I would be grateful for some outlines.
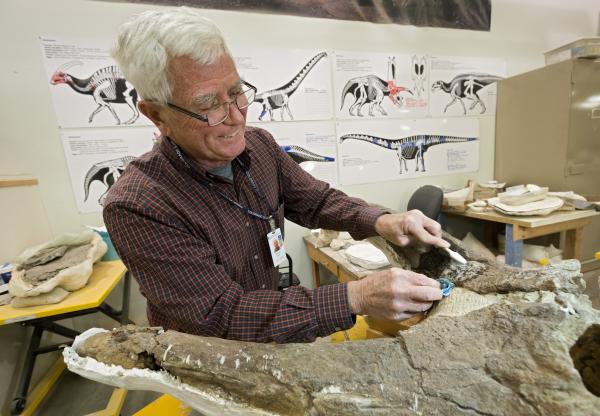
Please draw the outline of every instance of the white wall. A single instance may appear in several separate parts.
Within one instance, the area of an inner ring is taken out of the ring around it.
[[[77,230],[84,224],[102,224],[101,214],[79,214],[76,208],[42,60],[38,36],[49,35],[77,38],[112,38],[120,24],[132,14],[158,6],[82,0],[3,0],[0,5],[0,89],[2,96],[0,147],[0,174],[29,174],[39,178],[41,193],[53,234]],[[232,45],[255,47],[318,48],[329,50],[422,53],[504,58],[507,62],[508,76],[543,66],[543,52],[578,38],[596,35],[600,0],[494,0],[492,6],[492,24],[489,32],[426,28],[260,14],[206,10],[204,14],[219,25]],[[343,187],[344,192],[396,209],[403,209],[411,193],[422,184],[462,185],[469,179],[487,180],[493,178],[494,142],[494,118],[481,118],[480,171],[475,173]],[[300,238],[306,230],[288,224],[286,245],[295,260],[296,270],[304,284],[310,284],[310,266]]]
[[[3,55],[0,64],[0,82],[3,99],[0,173],[7,174],[27,173],[40,178],[40,187],[53,232],[75,231],[83,224],[101,224],[101,214],[78,214],[74,201],[56,120],[51,103],[48,84],[43,68],[38,35],[52,35],[78,38],[97,37],[112,38],[118,26],[132,14],[157,6],[81,0],[3,0],[0,6],[0,49]],[[495,0],[492,6],[492,24],[490,32],[483,32],[413,27],[262,14],[205,10],[204,14],[217,22],[233,46],[312,48],[382,52],[426,52],[431,54],[500,57],[506,59],[509,76],[543,66],[543,52],[580,37],[596,34],[600,0]],[[414,189],[425,183],[456,185],[465,183],[468,178],[487,180],[493,177],[494,119],[481,118],[480,171],[474,174],[463,174],[344,187],[347,193],[401,210]],[[296,260],[297,270],[304,283],[309,283],[309,266],[300,238],[305,231],[294,226],[288,226],[287,248]]]

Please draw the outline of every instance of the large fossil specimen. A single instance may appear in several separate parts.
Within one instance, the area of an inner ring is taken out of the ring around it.
[[[26,249],[15,261],[15,267],[9,285],[9,292],[14,297],[11,303],[13,307],[25,307],[38,305],[58,303],[72,292],[85,286],[93,271],[93,264],[101,258],[107,252],[107,245],[98,234],[90,230],[77,234],[64,234],[46,243]]]
[[[456,240],[446,235],[454,248],[470,261],[465,266],[452,261],[437,249],[422,253],[417,250],[401,250],[380,241],[372,241],[386,252],[391,262],[436,277],[446,277],[457,286],[449,297],[435,305],[425,320],[392,338],[334,344],[322,341],[309,344],[258,344],[195,336],[153,328],[125,327],[106,332],[93,331],[82,335],[64,354],[70,369],[91,378],[119,386],[169,392],[205,414],[374,415],[600,415],[600,315],[582,293],[583,285],[578,263],[574,260],[552,268],[521,270],[489,263],[474,257]]]

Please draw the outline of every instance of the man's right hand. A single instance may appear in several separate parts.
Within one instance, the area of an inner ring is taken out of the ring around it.
[[[402,320],[407,319],[419,312],[423,312],[431,308],[433,302],[442,298],[439,282],[424,275],[398,268],[392,268],[387,270],[371,274],[363,279],[348,283],[348,294],[351,311],[355,314],[366,315],[389,320]]]

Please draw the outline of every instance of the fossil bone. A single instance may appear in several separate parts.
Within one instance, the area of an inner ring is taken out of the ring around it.
[[[14,297],[12,303],[13,307],[22,307],[61,302],[69,293],[85,286],[93,270],[93,264],[101,258],[107,250],[107,245],[98,234],[89,229],[79,234],[64,234],[47,243],[27,249],[17,258],[15,267],[9,285],[9,292]]]
[[[458,286],[450,296],[436,305],[425,320],[392,338],[334,344],[326,342],[281,345],[249,343],[195,336],[152,328],[122,327],[111,332],[87,331],[64,354],[69,368],[85,376],[111,384],[169,392],[205,414],[366,415],[600,415],[600,400],[597,396],[600,370],[600,315],[582,292],[583,287],[578,262],[573,261],[546,268],[525,271],[478,260],[456,240],[446,235],[453,248],[470,261],[465,265],[454,262],[438,250],[411,249],[413,260],[406,260],[405,250],[393,249],[397,258],[389,260],[393,264],[417,264],[414,269],[433,277],[446,277]]]

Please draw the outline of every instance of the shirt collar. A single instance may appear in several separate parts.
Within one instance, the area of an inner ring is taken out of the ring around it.
[[[161,153],[179,170],[187,170],[188,168],[178,155],[175,149],[174,142],[169,137],[161,135],[158,146]],[[238,157],[246,167],[250,168],[251,164],[251,159],[250,155],[254,146],[248,141],[248,137],[246,135],[246,147],[242,153]],[[197,172],[205,177],[208,171],[192,159],[184,155],[186,162],[192,166],[196,172]],[[181,149],[182,153],[183,149]]]

